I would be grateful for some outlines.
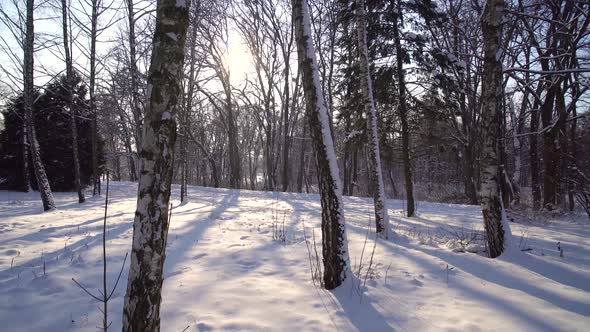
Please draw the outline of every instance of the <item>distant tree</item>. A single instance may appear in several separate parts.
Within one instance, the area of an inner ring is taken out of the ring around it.
[[[135,31],[136,21],[136,12],[134,8],[134,0],[125,0],[127,5],[128,27],[129,61],[129,71],[131,95],[131,100],[132,114],[134,119],[135,127],[133,128],[135,131],[136,143],[137,151],[140,148],[142,139],[143,106],[141,102],[141,98],[139,92],[139,70],[137,64],[137,36]]]
[[[402,2],[408,9],[418,13],[421,19],[412,25],[419,28],[421,40],[425,42],[425,47],[428,51],[414,57],[423,80],[422,85],[427,86],[443,103],[435,110],[443,116],[447,126],[446,135],[458,149],[457,153],[460,155],[461,178],[463,182],[464,194],[469,204],[478,205],[477,192],[479,181],[477,173],[481,137],[480,114],[481,109],[479,92],[482,79],[481,29],[477,19],[481,11],[479,2],[471,2],[451,0],[439,2],[427,1]],[[406,14],[405,18],[412,17]]]
[[[568,179],[574,175],[571,171],[575,159],[571,158],[575,146],[568,141],[568,123],[576,120],[576,105],[590,89],[583,81],[581,74],[588,72],[588,57],[583,55],[590,39],[590,16],[586,14],[590,9],[590,3],[584,2],[551,0],[540,2],[519,1],[518,6],[512,13],[518,19],[522,36],[525,40],[522,52],[526,54],[527,66],[518,66],[519,62],[504,71],[511,77],[518,81],[523,88],[528,90],[533,100],[530,132],[531,146],[530,165],[533,178],[532,188],[535,209],[541,207],[547,210],[552,210],[565,207],[565,199],[569,196],[570,204],[574,203],[573,193],[568,195]],[[541,144],[541,157],[537,150],[537,144]],[[572,128],[574,133],[570,138],[575,136],[575,124]],[[536,141],[541,138],[541,142]]]
[[[238,120],[238,109],[234,96],[230,78],[231,74],[229,66],[224,57],[227,50],[226,48],[228,35],[228,20],[227,13],[231,8],[231,1],[221,0],[208,3],[202,3],[203,12],[201,14],[198,26],[199,32],[199,44],[206,54],[203,67],[211,72],[221,86],[223,91],[219,93],[212,93],[200,85],[199,92],[203,93],[220,116],[216,117],[221,121],[226,130],[227,140],[227,151],[229,162],[229,188],[240,189],[242,184],[241,167]]]

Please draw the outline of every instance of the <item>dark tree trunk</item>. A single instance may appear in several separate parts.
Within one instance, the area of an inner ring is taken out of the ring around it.
[[[553,114],[557,87],[557,83],[554,83],[549,89],[541,109],[541,117],[543,129],[545,130],[543,134],[543,161],[544,165],[543,188],[543,207],[549,210],[553,210],[556,206],[558,182],[559,162],[559,154],[558,147],[554,144],[557,137],[557,131],[552,129],[546,130],[553,122]]]
[[[237,135],[236,120],[232,104],[231,91],[231,87],[227,86],[225,87],[226,99],[226,104],[228,136],[230,171],[230,188],[235,189],[240,189],[241,185],[241,169]],[[229,85],[229,81],[224,84]]]
[[[289,86],[290,74],[289,56],[284,53],[285,69],[284,96],[283,107],[283,138],[282,163],[283,161],[282,170],[282,191],[284,192],[288,191],[289,187],[289,180],[290,176],[289,171],[291,168],[289,164],[290,147],[291,141],[289,134],[289,114],[290,110],[289,106],[290,90]]]
[[[136,166],[134,158],[134,154],[131,143],[130,135],[127,127],[125,123],[125,119],[123,116],[121,109],[119,115],[123,130],[125,148],[128,154],[128,160],[129,172],[130,180],[134,182],[138,180]]]
[[[181,176],[180,183],[181,187],[180,198],[181,203],[188,203],[187,196],[187,154],[186,139],[187,141],[186,133],[188,130],[186,122],[180,126],[181,130],[181,134],[180,145],[179,147],[181,156],[180,157],[180,168],[181,166],[180,175]],[[186,121],[186,117],[183,115],[183,122]],[[188,112],[188,109],[185,109],[185,112]]]
[[[352,180],[350,183],[348,196],[354,196],[355,185],[356,187],[358,183],[358,149],[354,149],[353,151],[352,160]]]
[[[351,154],[352,146],[351,139],[347,139],[344,144],[343,168],[343,194],[349,196],[349,189],[351,181],[351,173],[352,163]],[[345,132],[346,134],[350,133],[352,129],[351,125],[351,121],[349,116],[347,116],[344,121],[345,121]]]
[[[135,131],[136,147],[139,152],[142,140],[142,134],[143,114],[140,105],[139,84],[137,61],[135,25],[134,0],[126,0],[127,4],[129,32],[128,39],[129,37],[129,59],[130,63],[129,69],[131,90],[132,108],[132,112],[135,124]]]
[[[195,138],[193,134],[189,131],[187,131],[187,135],[188,135],[201,151],[209,162],[212,174],[213,184],[214,188],[218,188],[220,184],[220,181],[217,168],[217,164],[214,158],[209,151],[207,151],[201,142]]]
[[[98,154],[98,132],[97,115],[95,93],[96,69],[96,51],[97,31],[99,4],[99,0],[92,0],[91,26],[90,47],[90,74],[89,91],[90,99],[91,125],[92,155],[92,166],[93,174],[92,178],[93,188],[93,196],[100,195],[100,178]]]
[[[574,179],[575,175],[573,170],[577,168],[576,156],[578,155],[577,150],[576,138],[577,118],[577,110],[575,104],[572,109],[572,116],[574,120],[572,122],[570,132],[570,137],[571,147],[569,151],[570,166],[568,169],[569,176],[569,180],[567,184],[568,188],[568,207],[569,211],[573,211],[575,207],[575,194]]]
[[[541,205],[541,191],[539,171],[539,163],[538,148],[537,146],[538,142],[538,138],[537,134],[539,123],[539,111],[533,108],[531,113],[530,128],[531,135],[529,137],[529,156],[530,162],[531,184],[533,204],[533,210],[539,210]]]
[[[558,208],[566,209],[566,197],[568,178],[568,174],[567,169],[569,165],[568,150],[569,146],[568,142],[568,138],[566,134],[567,128],[565,121],[561,121],[561,118],[565,118],[567,113],[565,101],[565,96],[566,92],[563,90],[556,95],[555,107],[558,114],[563,115],[558,117],[555,127],[556,133],[556,139],[553,144],[556,145],[557,154],[555,162],[558,164],[555,181],[557,185],[556,194],[556,204]]]
[[[190,64],[188,82],[188,91],[184,110],[181,116],[182,122],[180,126],[181,130],[180,145],[181,183],[181,203],[185,203],[188,202],[187,191],[187,163],[188,153],[187,149],[188,137],[190,129],[190,123],[193,101],[195,80],[196,60],[197,62],[196,52],[197,27],[193,25],[190,36],[189,44],[190,46],[190,59],[189,57]],[[198,2],[195,5],[198,13],[199,10],[200,2]]]
[[[265,167],[265,191],[275,191],[275,186],[273,174],[273,151],[272,144],[273,138],[272,129],[268,128],[264,131],[266,131],[266,141],[264,153]]]
[[[80,179],[80,168],[78,140],[76,117],[76,113],[72,96],[75,88],[73,80],[73,68],[70,50],[70,44],[68,29],[68,9],[69,11],[67,0],[62,0],[62,21],[64,50],[66,67],[66,85],[68,90],[67,97],[67,108],[69,109],[70,117],[70,125],[72,140],[72,151],[74,166],[74,180],[75,188],[78,194],[78,199],[79,203],[83,203],[85,199]]]
[[[394,199],[399,197],[399,194],[397,188],[395,184],[395,181],[393,175],[392,170],[389,170],[389,177],[392,188],[393,194]]]
[[[411,165],[409,137],[409,129],[407,115],[405,76],[403,66],[405,51],[402,49],[398,24],[400,20],[401,10],[401,0],[397,0],[397,4],[391,7],[396,9],[393,14],[394,17],[393,30],[394,41],[396,50],[396,71],[398,79],[399,99],[399,104],[398,108],[402,130],[402,155],[404,166],[404,172],[406,197],[407,207],[406,212],[408,217],[412,217],[415,213],[415,205],[413,191],[412,167]]]
[[[305,174],[305,152],[307,145],[307,125],[303,123],[303,133],[301,141],[301,149],[299,157],[299,170],[297,182],[297,191],[298,193],[302,193],[303,185]]]
[[[476,184],[474,167],[475,163],[473,155],[472,145],[470,143],[465,145],[464,146],[464,177],[464,188],[466,196],[469,200],[470,204],[474,205],[478,205]]]

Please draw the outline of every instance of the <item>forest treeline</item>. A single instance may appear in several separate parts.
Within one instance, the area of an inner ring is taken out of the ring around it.
[[[298,70],[289,1],[196,1],[191,5],[182,82],[182,107],[179,114],[174,183],[190,184],[220,187],[306,192],[318,192],[317,174],[305,116],[301,77]],[[482,149],[481,92],[483,77],[483,35],[479,23],[483,1],[371,1],[366,2],[367,55],[370,68],[382,172],[384,195],[411,201],[416,198],[446,202],[477,204],[480,185],[479,164]],[[506,206],[523,204],[536,208],[572,210],[578,201],[587,200],[589,124],[586,117],[588,81],[588,15],[584,1],[508,1],[503,29],[504,38],[499,57],[503,65],[502,140],[502,187]],[[109,1],[65,1],[65,14],[59,0],[40,5],[40,23],[52,16],[52,24],[61,24],[66,30],[36,37],[35,48],[51,52],[83,77],[97,138],[104,141],[106,165],[95,165],[98,174],[108,168],[115,179],[136,180],[139,166],[137,152],[142,141],[142,128],[155,17],[153,1]],[[372,133],[366,122],[361,80],[362,68],[356,36],[355,1],[309,1],[320,76],[332,127],[344,195],[372,196],[376,188],[371,178]],[[16,2],[2,4],[4,29],[2,45],[8,59],[22,61],[10,41],[24,30],[24,21],[11,20],[9,14],[24,14],[23,6]],[[243,42],[253,65],[244,79],[232,79],[227,43]],[[5,106],[10,105],[20,78],[9,61],[1,66]],[[45,69],[42,59],[34,70],[59,77],[58,72]],[[109,46],[96,48],[97,41]]]

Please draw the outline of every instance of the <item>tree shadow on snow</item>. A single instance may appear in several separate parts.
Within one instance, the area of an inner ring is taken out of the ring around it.
[[[213,225],[226,210],[237,205],[241,193],[237,190],[233,190],[226,193],[221,200],[213,204],[214,208],[207,217],[199,218],[190,222],[190,228],[183,227],[179,229],[171,227],[168,234],[168,246],[171,247],[166,249],[167,257],[165,261],[164,273],[174,270],[175,266],[184,262],[186,258],[183,254],[187,252],[193,245],[197,244],[206,230]],[[178,211],[175,213],[173,208],[171,223],[174,224],[174,216],[180,214],[185,214],[186,211]],[[182,233],[178,235],[178,231],[182,231]],[[184,206],[181,206],[177,209],[181,209]],[[195,209],[190,209],[190,211]]]
[[[336,307],[342,310],[336,310],[334,315],[349,322],[359,331],[396,331],[394,325],[400,326],[391,315],[388,319],[393,321],[391,326],[388,321],[376,308],[375,303],[369,294],[366,293],[364,286],[359,286],[363,282],[349,271],[348,276],[342,285],[330,292],[333,301]],[[362,297],[357,291],[363,291]],[[347,327],[345,330],[349,330]]]
[[[565,297],[551,289],[544,288],[525,279],[518,278],[511,269],[504,270],[496,268],[493,263],[483,261],[488,259],[479,255],[467,254],[459,254],[431,247],[411,244],[403,239],[394,243],[390,242],[383,242],[391,249],[398,251],[402,248],[406,249],[405,254],[410,255],[419,265],[434,265],[420,257],[419,253],[437,258],[443,262],[479,279],[509,289],[515,289],[559,307],[564,310],[586,316],[590,314],[590,305]],[[500,308],[526,321],[530,324],[544,330],[558,330],[560,326],[551,326],[541,321],[542,315],[533,316],[511,303],[509,298],[491,296],[462,284],[454,283],[453,287],[459,287],[469,293],[474,294],[473,298],[482,298],[488,303],[495,307]],[[519,261],[504,260],[516,265],[521,265]],[[435,265],[434,268],[441,269]]]

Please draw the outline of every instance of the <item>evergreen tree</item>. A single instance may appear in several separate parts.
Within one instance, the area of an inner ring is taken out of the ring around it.
[[[57,77],[47,85],[43,93],[37,91],[34,96],[33,115],[35,126],[35,132],[41,152],[41,157],[49,183],[53,191],[74,191],[76,188],[74,172],[65,172],[65,170],[74,170],[74,160],[72,152],[71,127],[71,115],[67,107],[70,97],[72,101],[72,110],[76,115],[76,125],[78,137],[78,146],[80,161],[80,178],[82,186],[90,184],[92,172],[91,155],[91,141],[88,102],[86,98],[87,90],[79,75],[74,75],[72,90],[67,89],[67,80],[65,76]],[[5,129],[0,134],[0,189],[22,190],[28,187],[26,175],[30,176],[32,189],[38,189],[37,182],[31,168],[25,166],[24,156],[25,151],[22,138],[23,132],[24,106],[22,95],[10,100],[4,114]],[[99,157],[100,165],[104,165],[103,142],[99,141]],[[31,157],[27,152],[29,166],[32,162]],[[25,173],[28,168],[28,174]]]

